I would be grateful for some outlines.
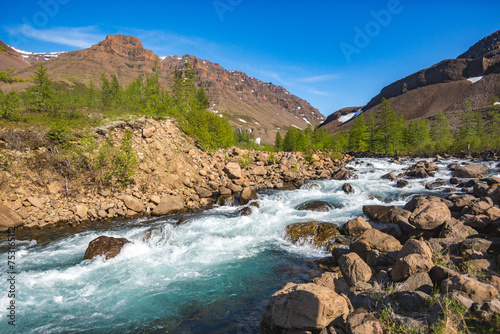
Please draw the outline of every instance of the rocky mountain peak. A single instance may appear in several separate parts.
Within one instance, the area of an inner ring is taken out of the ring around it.
[[[140,39],[136,37],[132,36],[127,36],[118,34],[120,35],[108,35],[105,40],[96,44],[91,47],[91,49],[96,50],[103,51],[107,53],[114,54],[127,58],[131,60],[138,60],[142,61],[147,59],[150,60],[154,60],[156,56],[152,51],[144,49],[144,48]]]
[[[482,39],[478,42],[469,48],[469,50],[458,57],[460,59],[468,59],[487,58],[491,59],[492,58],[500,58],[500,30]]]

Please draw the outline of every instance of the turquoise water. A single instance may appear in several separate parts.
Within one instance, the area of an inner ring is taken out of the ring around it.
[[[313,259],[328,255],[324,250],[312,248],[308,245],[293,245],[284,239],[284,228],[291,223],[313,220],[332,222],[340,225],[362,213],[362,206],[367,204],[404,205],[408,194],[427,193],[423,185],[433,179],[411,180],[408,188],[397,189],[392,181],[381,180],[380,176],[390,171],[401,172],[405,166],[378,160],[365,159],[361,165],[352,164],[360,178],[349,182],[355,189],[355,194],[345,195],[341,189],[345,181],[314,181],[320,187],[308,187],[292,192],[271,191],[261,194],[259,199],[260,209],[254,208],[251,216],[241,217],[236,214],[237,207],[217,208],[195,216],[185,225],[175,226],[175,218],[122,222],[105,230],[90,230],[46,243],[20,242],[17,247],[16,316],[15,330],[7,324],[8,283],[3,279],[0,303],[0,332],[24,333],[259,333],[259,323],[270,296],[288,281],[305,282],[315,274]],[[92,261],[82,259],[88,243],[100,235],[126,238],[134,242],[126,245],[117,257],[104,262],[100,259]],[[334,202],[341,207],[326,213],[298,211],[295,207],[309,200],[325,200]],[[0,272],[6,273],[7,256],[5,249],[0,255]],[[447,179],[452,175],[444,168],[450,161],[441,163],[442,170],[435,176]],[[143,236],[150,228],[154,228],[150,240],[144,241]]]

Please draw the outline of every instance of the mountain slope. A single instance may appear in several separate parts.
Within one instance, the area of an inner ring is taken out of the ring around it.
[[[235,127],[250,129],[256,137],[268,142],[273,142],[276,132],[292,126],[304,129],[309,125],[318,125],[326,118],[307,102],[295,96],[282,87],[251,78],[242,72],[226,70],[218,64],[189,55],[182,56],[160,57],[143,47],[140,39],[131,36],[109,35],[105,40],[87,49],[58,54],[50,59],[43,59],[49,73],[55,81],[64,82],[71,85],[77,82],[87,85],[92,81],[99,86],[101,73],[116,75],[122,85],[126,85],[138,77],[150,72],[156,60],[160,67],[160,82],[165,89],[171,87],[173,81],[172,70],[182,68],[188,60],[197,72],[198,85],[204,87],[210,100],[211,110],[226,116]],[[26,61],[36,62],[27,56],[28,52],[19,50],[16,57],[16,49],[8,48],[15,54],[11,56],[29,65],[19,66],[14,76],[30,78],[35,68]],[[18,90],[24,89],[28,83],[16,83],[12,87]],[[2,63],[0,57],[0,63],[7,69],[12,68],[13,61]],[[11,89],[10,85],[0,85],[1,90]]]
[[[406,119],[432,118],[442,109],[450,118],[452,128],[458,124],[457,114],[459,114],[466,100],[470,100],[474,109],[481,109],[489,105],[491,95],[500,95],[500,30],[484,38],[456,59],[445,60],[430,67],[414,73],[383,88],[378,95],[371,99],[363,109],[364,112],[378,111],[378,107],[383,98],[389,99],[397,112],[404,115]],[[349,129],[352,121],[340,124],[330,124],[326,122],[322,125],[330,132]]]

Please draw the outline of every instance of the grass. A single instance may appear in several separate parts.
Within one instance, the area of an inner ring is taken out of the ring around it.
[[[470,333],[466,322],[466,318],[467,312],[464,306],[460,305],[456,300],[446,297],[441,299],[437,299],[437,302],[441,307],[443,311],[443,318],[432,328],[432,332],[436,334],[453,334]]]

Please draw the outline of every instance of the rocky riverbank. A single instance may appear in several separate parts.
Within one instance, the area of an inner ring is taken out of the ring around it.
[[[0,191],[2,198],[0,205],[0,229],[5,232],[9,226],[22,229],[47,228],[63,224],[77,225],[85,222],[199,211],[218,203],[223,205],[238,202],[245,204],[252,199],[255,190],[266,188],[295,189],[308,180],[333,178],[340,179],[356,178],[355,174],[344,167],[352,158],[347,155],[335,160],[330,152],[320,152],[305,157],[300,153],[276,153],[249,151],[235,148],[213,152],[205,152],[197,148],[192,140],[183,135],[173,120],[155,120],[147,117],[129,122],[120,121],[92,130],[92,135],[97,143],[102,145],[110,134],[117,144],[125,136],[126,130],[133,133],[132,146],[138,157],[138,167],[132,185],[125,187],[103,187],[88,181],[85,175],[72,179],[63,177],[50,162],[50,151],[42,144],[32,147],[20,145],[19,140],[23,135],[17,132],[1,143],[2,154],[12,162],[0,174]]]
[[[323,273],[308,283],[301,284],[289,283],[272,296],[262,321],[263,333],[347,333],[351,334],[390,333],[455,333],[466,331],[468,325],[472,333],[500,332],[500,273],[500,176],[484,178],[489,168],[476,164],[459,165],[451,164],[447,167],[454,172],[449,184],[443,182],[451,194],[444,196],[421,195],[412,197],[404,207],[369,205],[362,207],[365,216],[350,220],[339,230],[336,225],[323,222],[298,223],[287,227],[287,236],[291,242],[312,242],[315,246],[326,247],[333,255],[316,261]],[[422,161],[413,165],[403,174],[395,175],[390,173],[382,177],[398,186],[406,186],[403,181],[410,178],[428,178],[439,168],[434,162]],[[429,183],[428,189],[438,186],[435,181]]]

